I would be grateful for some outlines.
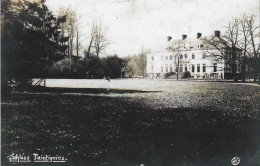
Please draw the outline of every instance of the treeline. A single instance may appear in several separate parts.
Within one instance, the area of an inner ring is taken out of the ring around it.
[[[70,58],[66,58],[57,62],[50,68],[49,77],[50,78],[79,78],[77,79],[86,78],[94,78],[92,79],[108,77],[113,78],[117,78],[124,77],[122,69],[124,68],[124,64],[126,63],[126,59],[118,57],[117,55],[112,55],[114,56],[108,56],[100,58],[98,58],[95,56],[91,56],[85,59],[85,58],[78,57],[74,56],[72,57],[71,70],[70,67]]]
[[[129,56],[121,58],[116,55],[109,56],[98,58],[95,55],[87,56],[85,51],[85,58],[74,56],[72,56],[72,62],[69,57],[67,57],[53,64],[53,66],[49,69],[49,73],[48,78],[76,78],[80,79],[84,78],[89,79],[97,79],[106,77],[115,78],[123,78],[142,77],[146,77],[146,54],[140,53],[139,55]],[[71,61],[71,65],[70,62]]]

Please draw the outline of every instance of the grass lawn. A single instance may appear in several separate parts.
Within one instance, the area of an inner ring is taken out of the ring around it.
[[[2,127],[2,141],[1,145],[2,153],[2,165],[12,165],[6,157],[12,153],[30,155],[34,153],[45,155],[56,155],[68,157],[67,163],[42,163],[37,165],[82,165],[98,166],[102,165],[125,166],[135,166],[142,163],[146,166],[167,166],[172,165],[180,166],[184,165],[213,166],[232,165],[230,161],[235,156],[240,157],[241,161],[240,165],[247,166],[256,166],[260,164],[260,132],[259,103],[260,87],[255,85],[247,85],[231,83],[175,81],[158,81],[146,80],[138,81],[133,80],[126,82],[122,81],[120,88],[120,81],[115,83],[111,79],[111,85],[106,83],[105,89],[99,88],[86,88],[76,89],[75,87],[65,88],[48,87],[42,92],[37,91],[20,93],[13,93],[2,97],[2,117],[1,121]],[[23,165],[36,165],[32,161]]]

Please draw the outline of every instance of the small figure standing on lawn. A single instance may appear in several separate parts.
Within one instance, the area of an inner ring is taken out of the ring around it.
[[[107,75],[106,80],[108,80],[109,83],[110,81],[110,77],[108,76]]]

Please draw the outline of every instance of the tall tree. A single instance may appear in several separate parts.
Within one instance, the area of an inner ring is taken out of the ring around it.
[[[69,8],[60,8],[59,12],[59,16],[65,16],[66,18],[66,22],[62,25],[62,29],[63,35],[67,36],[68,38],[68,46],[67,55],[68,55],[70,60],[69,71],[71,71],[72,65],[72,60],[74,44],[74,40],[76,36],[76,32],[77,28],[76,27],[77,23],[77,19],[76,16],[75,11],[73,11],[71,7],[67,7]]]
[[[81,33],[81,30],[83,26],[81,19],[82,19],[82,15],[79,14],[76,9],[74,10],[75,16],[75,36],[76,36],[75,40],[75,44],[76,56],[79,57],[80,55],[81,46],[81,42],[82,38],[84,35],[85,34]]]
[[[253,66],[255,70],[254,71],[254,81],[256,82],[258,78],[258,82],[260,79],[260,68],[259,64],[260,58],[260,43],[259,39],[260,35],[260,31],[259,22],[255,21],[257,20],[257,17],[254,15],[248,17],[247,22],[248,31],[250,35],[250,37],[249,37],[251,53],[255,63]],[[258,22],[258,26],[257,24]]]
[[[93,35],[93,46],[95,50],[96,57],[99,58],[100,53],[102,53],[106,48],[109,43],[106,36],[106,30],[101,24],[101,23],[97,24],[93,24],[92,31],[91,38]]]
[[[248,56],[250,56],[249,50],[250,38],[250,34],[249,32],[247,22],[248,24],[248,16],[244,15],[243,16],[243,17],[239,19],[239,30],[241,34],[238,44],[238,47],[243,51],[242,55],[242,65],[241,69],[242,75],[242,82],[245,82],[246,76],[246,69]]]
[[[175,71],[176,71],[177,79],[178,81],[179,79],[179,74],[180,68],[180,64],[183,63],[181,56],[183,56],[183,53],[188,50],[185,48],[183,39],[180,40],[175,41],[177,42],[173,42],[170,48],[170,49],[172,52],[175,59],[174,60],[176,68]]]
[[[79,38],[79,28],[77,24],[76,29],[76,56],[79,57],[79,49],[81,44]]]
[[[141,76],[142,74],[143,78],[145,78],[146,70],[147,59],[146,58],[146,52],[142,46],[142,48],[141,52],[137,57],[136,59],[135,57],[135,61],[137,69],[138,72],[135,73],[140,73]]]
[[[40,77],[44,78],[47,76],[49,68],[54,62],[63,58],[62,51],[64,50],[63,39],[60,34],[60,26],[64,19],[54,17],[45,4],[44,1],[30,1],[22,0],[18,1],[11,0],[0,2],[6,7],[2,9],[1,21],[2,43],[2,51],[3,77],[8,80],[14,79],[19,80],[29,79],[33,77]]]
[[[232,71],[232,76],[235,82],[236,81],[238,80],[237,71],[237,65],[239,62],[237,54],[241,51],[238,46],[239,40],[239,21],[238,19],[234,19],[232,20],[231,20],[226,28],[224,35],[220,36],[220,34],[215,35],[207,38],[203,38],[203,40],[206,46],[206,48],[211,55],[216,55],[216,58],[221,60],[225,60],[225,64],[226,63],[230,64]],[[219,51],[218,52],[217,54],[214,50],[215,50]]]
[[[93,47],[94,36],[94,32],[95,26],[96,25],[92,24],[92,27],[90,35],[90,39],[87,51],[85,53],[85,57],[84,55],[85,60],[90,57],[91,48]]]

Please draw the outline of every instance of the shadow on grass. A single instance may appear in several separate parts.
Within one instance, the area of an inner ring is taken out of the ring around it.
[[[116,89],[98,88],[61,88],[51,87],[47,87],[35,86],[37,87],[32,87],[27,91],[32,92],[36,92],[43,93],[41,92],[59,93],[84,93],[91,94],[110,93],[120,94],[129,93],[152,93],[161,92],[159,91],[150,91],[134,90],[130,90]]]
[[[15,94],[4,99],[3,103],[14,103],[12,104],[2,104],[2,165],[13,165],[7,162],[6,156],[15,153],[21,154],[24,153],[30,155],[34,153],[45,155],[58,155],[68,157],[68,161],[63,165],[89,165],[93,166],[98,165],[138,165],[142,163],[148,166],[193,165],[204,166],[227,165],[231,165],[230,160],[235,156],[241,157],[241,165],[257,165],[259,153],[259,119],[237,116],[227,116],[222,111],[210,106],[203,108],[178,108],[156,109],[150,108],[140,101],[134,101],[127,98],[114,98],[95,96],[82,96],[60,95],[56,96],[48,95],[37,95]]]

